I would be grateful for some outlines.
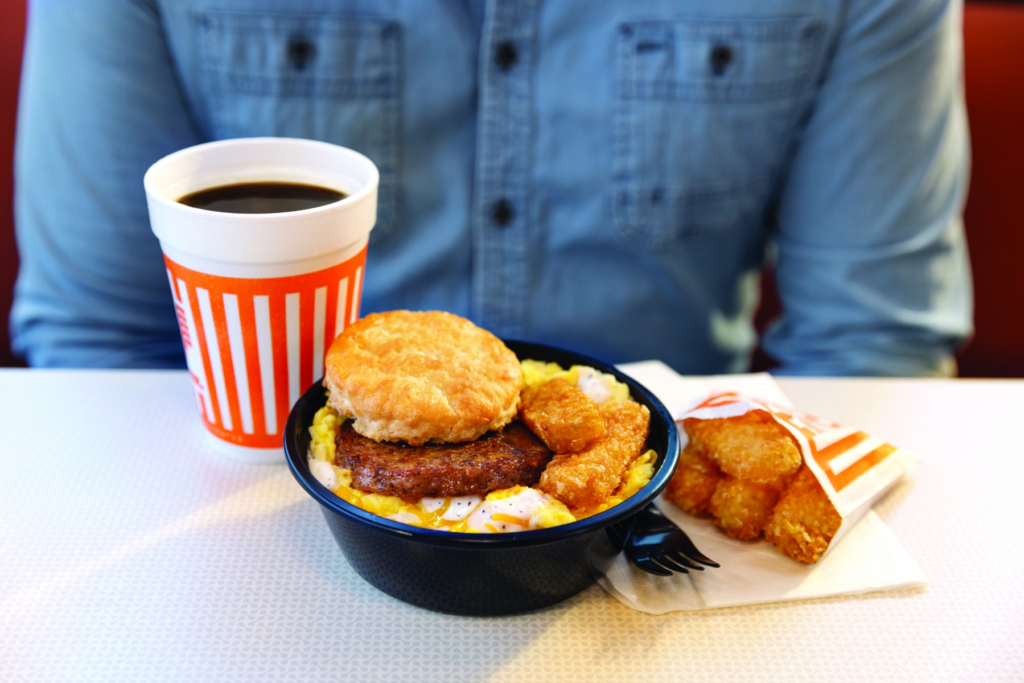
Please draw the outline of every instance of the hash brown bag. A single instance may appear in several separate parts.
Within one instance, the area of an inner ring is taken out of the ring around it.
[[[713,419],[739,416],[754,410],[766,413],[793,436],[807,469],[813,474],[841,519],[839,529],[831,538],[828,548],[832,548],[898,480],[920,462],[919,457],[862,431],[798,411],[792,408],[735,392],[716,392],[688,411],[677,423],[690,419]],[[685,430],[680,429],[684,448],[688,439]]]

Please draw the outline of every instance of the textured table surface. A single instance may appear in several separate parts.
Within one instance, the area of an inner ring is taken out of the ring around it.
[[[928,589],[653,617],[627,609],[596,586],[555,607],[525,616],[479,619],[434,614],[400,603],[362,582],[342,558],[317,509],[282,466],[243,465],[211,453],[200,426],[187,375],[179,372],[2,370],[0,374],[0,681],[336,681],[547,680],[592,681],[1023,681],[1024,673],[1024,447],[1016,430],[1024,420],[1024,381],[780,379],[780,384],[798,407],[857,427],[922,454],[925,462],[875,508],[932,581]]]

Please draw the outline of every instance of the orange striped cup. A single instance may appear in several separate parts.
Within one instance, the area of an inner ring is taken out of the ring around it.
[[[378,171],[369,159],[351,150],[323,142],[278,138],[255,138],[214,142],[185,149],[161,159],[149,169],[144,180],[152,228],[161,243],[199,413],[219,452],[249,462],[283,462],[282,440],[286,416],[303,391],[322,377],[325,353],[334,337],[358,318],[368,238],[376,219]],[[349,195],[339,202],[308,210],[271,214],[228,214],[181,205],[179,198],[215,186],[259,181],[292,182],[324,186]]]

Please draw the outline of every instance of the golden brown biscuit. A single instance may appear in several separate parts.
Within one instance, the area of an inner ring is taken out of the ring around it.
[[[521,396],[520,415],[523,422],[555,453],[567,453],[581,450],[605,434],[605,425],[596,403],[573,384],[561,378],[555,378],[537,386],[524,389]]]
[[[641,452],[648,435],[650,415],[647,407],[631,400],[604,403],[599,407],[606,429],[605,435],[583,451],[555,456],[541,476],[538,488],[561,501],[571,508],[586,508],[598,505],[617,488],[627,467]]]
[[[472,441],[490,430],[503,428],[516,414],[523,378],[519,360],[497,337],[459,316],[444,312],[394,311],[369,315],[349,327],[333,342],[327,354],[325,384],[330,390],[330,402],[342,415],[352,418],[355,432],[378,441],[402,441],[412,444]]]
[[[765,413],[756,410],[734,417],[701,420],[694,418],[684,419],[684,427],[693,445],[716,463],[723,472],[739,479],[761,484],[773,483],[780,477],[796,473],[802,462],[802,458],[793,438],[786,429]]]

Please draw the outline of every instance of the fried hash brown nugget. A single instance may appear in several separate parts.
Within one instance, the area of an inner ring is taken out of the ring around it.
[[[730,536],[739,540],[750,540],[758,538],[767,523],[778,500],[783,481],[771,484],[759,484],[745,481],[727,475],[719,481],[706,509],[716,518],[716,523]]]
[[[706,510],[709,502],[723,476],[717,466],[707,458],[691,443],[686,446],[681,453],[677,468],[665,491],[666,498],[691,515],[698,515]]]
[[[780,425],[762,411],[751,411],[739,416],[704,420],[692,418],[684,420],[684,426],[693,444],[715,462],[723,472],[739,479],[761,484],[767,484],[781,477],[795,473],[802,463],[801,455],[791,435]]]
[[[541,476],[538,488],[561,501],[571,508],[585,508],[598,505],[617,488],[628,465],[640,454],[648,435],[650,416],[649,410],[644,406],[631,400],[605,403],[598,407],[605,424],[605,435],[586,449],[575,453],[556,455]]]
[[[804,465],[788,484],[764,529],[765,536],[781,553],[794,560],[809,564],[816,563],[828,548],[841,523],[841,518],[812,472]]]
[[[520,417],[530,430],[542,439],[549,449],[559,454],[579,451],[605,435],[605,423],[596,403],[573,384],[561,378],[556,378],[534,387],[528,387],[521,393]]]

